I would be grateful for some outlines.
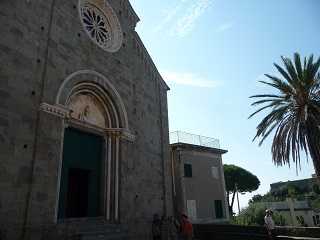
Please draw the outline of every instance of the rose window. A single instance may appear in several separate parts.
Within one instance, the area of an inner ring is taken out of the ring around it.
[[[93,42],[105,50],[109,52],[114,52],[118,51],[121,46],[122,42],[122,33],[120,24],[118,19],[115,13],[107,1],[100,2],[91,0],[80,0],[80,15],[81,19],[84,29]]]
[[[100,45],[104,47],[108,45],[110,43],[111,37],[111,31],[106,18],[102,12],[96,8],[94,7],[84,7],[82,10],[82,19],[86,30],[89,34],[90,37]]]

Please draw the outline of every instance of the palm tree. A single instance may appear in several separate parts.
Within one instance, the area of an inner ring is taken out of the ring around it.
[[[260,106],[260,108],[248,117],[250,118],[264,110],[269,110],[268,114],[262,120],[257,127],[257,132],[254,140],[260,138],[259,146],[270,134],[274,133],[273,141],[271,150],[273,161],[276,165],[280,166],[288,164],[290,167],[290,158],[295,163],[297,168],[300,167],[300,153],[305,152],[306,156],[310,155],[313,161],[317,177],[320,177],[320,131],[319,127],[320,119],[320,75],[319,71],[320,63],[320,58],[314,62],[312,54],[307,60],[306,56],[302,65],[300,55],[295,52],[293,61],[286,57],[282,57],[284,68],[276,64],[273,64],[281,75],[281,77],[272,76],[268,74],[265,74],[269,81],[259,81],[262,83],[272,87],[276,92],[270,94],[256,95],[249,97],[257,99],[251,106]]]

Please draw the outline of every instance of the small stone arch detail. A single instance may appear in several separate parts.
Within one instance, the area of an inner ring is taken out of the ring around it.
[[[87,90],[91,89],[92,91],[97,93],[101,98],[104,98],[104,102],[109,104],[109,108],[114,112],[115,122],[119,122],[117,124],[113,124],[114,127],[121,128],[129,131],[128,117],[126,109],[122,99],[120,95],[109,79],[100,73],[92,70],[81,70],[71,74],[64,80],[59,89],[56,98],[56,105],[67,106],[70,100],[70,98],[78,92],[87,89]]]

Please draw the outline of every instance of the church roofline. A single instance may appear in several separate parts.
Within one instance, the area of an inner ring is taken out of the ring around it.
[[[128,7],[130,11],[134,17],[135,18],[135,22],[138,23],[140,20],[139,16],[137,14],[133,8],[129,0],[126,0],[128,5]]]
[[[161,85],[166,91],[169,91],[170,89],[158,70],[153,60],[142,41],[139,35],[135,30],[134,32],[134,36],[138,45],[137,47],[141,49],[143,52],[142,54],[145,62],[146,60],[151,66],[153,74],[157,76],[154,76]]]

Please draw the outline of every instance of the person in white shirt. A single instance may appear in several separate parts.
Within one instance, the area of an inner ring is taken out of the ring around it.
[[[266,214],[264,218],[265,225],[267,229],[269,237],[270,240],[274,239],[274,234],[275,224],[272,218],[273,213],[271,209],[267,209],[266,212]]]

